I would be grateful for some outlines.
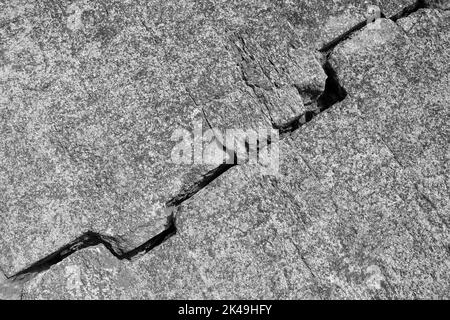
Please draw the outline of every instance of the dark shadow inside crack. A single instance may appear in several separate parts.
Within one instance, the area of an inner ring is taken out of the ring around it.
[[[143,255],[164,242],[176,233],[175,215],[171,214],[167,219],[167,223],[165,229],[161,232],[144,243],[133,249],[128,251],[122,248],[120,239],[91,231],[87,231],[82,235],[68,244],[63,246],[54,252],[34,263],[28,267],[12,276],[7,278],[9,282],[25,282],[31,279],[37,274],[47,270],[56,264],[78,251],[86,248],[96,246],[102,244],[119,260],[131,260],[136,257]]]
[[[350,37],[354,33],[360,30],[365,27],[369,23],[365,20],[358,23],[330,41],[322,46],[318,51],[322,53],[326,53],[332,51],[336,46]],[[387,18],[395,22],[398,20],[406,17],[422,8],[431,8],[436,7],[428,0],[417,0],[412,4],[403,8],[393,15]],[[381,18],[386,18],[386,16],[381,12]]]
[[[327,58],[323,66],[324,71],[327,77],[324,90],[317,99],[316,102],[315,108],[307,111],[283,124],[274,125],[274,128],[279,130],[280,136],[288,134],[298,129],[313,119],[318,115],[331,107],[335,104],[345,99],[347,95],[345,88],[339,83],[338,75]]]
[[[320,95],[317,102],[317,106],[320,111],[321,112],[326,110],[335,104],[345,99],[347,95],[345,88],[340,84],[338,76],[336,72],[328,60],[324,63],[323,68],[327,76],[324,92]]]
[[[37,274],[47,270],[71,255],[80,250],[102,244],[119,260],[131,260],[145,254],[168,239],[176,233],[175,218],[173,212],[168,218],[166,226],[164,230],[141,245],[129,251],[125,250],[120,237],[115,237],[104,235],[91,231],[86,232],[71,242],[12,276],[8,277],[8,281],[22,283],[30,280]],[[328,60],[324,63],[323,68],[327,76],[324,91],[320,94],[313,92],[316,97],[314,103],[316,105],[314,110],[307,111],[292,120],[280,125],[274,125],[274,129],[278,129],[281,137],[284,134],[292,132],[310,121],[319,114],[345,98],[347,94],[344,88],[339,84],[338,77]],[[192,183],[186,186],[174,197],[165,203],[167,208],[176,208],[196,194],[234,166],[238,165],[237,154],[233,150],[234,163],[222,163],[202,176],[199,180]],[[265,143],[261,143],[258,139],[258,144],[257,148],[258,152],[262,148],[272,143],[269,136]],[[247,152],[249,148],[248,141],[245,141]],[[224,151],[228,152],[224,146]]]
[[[120,238],[112,237],[89,231],[83,234],[71,242],[12,276],[7,278],[11,282],[23,283],[31,279],[37,274],[47,270],[79,250],[102,244],[119,260],[131,260],[144,254],[163,243],[176,233],[175,216],[171,214],[164,230],[139,246],[128,251],[123,249]],[[312,120],[321,113],[346,98],[347,93],[344,87],[340,85],[337,74],[328,60],[322,65],[327,77],[323,92],[312,91],[308,88],[297,88],[301,96],[311,97],[311,104],[316,106],[311,110],[309,110],[282,124],[273,124],[273,129],[278,129],[281,137],[291,133]],[[224,163],[211,170],[196,181],[182,189],[180,193],[165,203],[167,208],[176,208],[237,164],[235,153],[235,163],[230,164]],[[366,21],[362,21],[320,48],[318,52],[329,53],[340,43],[368,24]],[[432,7],[426,0],[418,0],[413,4],[404,8],[389,18],[394,22],[409,15],[422,8]],[[266,145],[271,143],[269,138]]]

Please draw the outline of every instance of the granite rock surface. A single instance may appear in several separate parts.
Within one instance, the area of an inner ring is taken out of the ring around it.
[[[0,130],[3,139],[0,143],[0,268],[0,297],[18,299],[225,299],[449,299],[450,286],[449,179],[449,109],[450,13],[445,1],[377,1],[383,16],[367,24],[367,3],[359,1],[149,1],[16,1],[0,2]],[[220,129],[290,128],[280,136],[278,173],[268,175],[263,166],[247,163],[226,167],[208,163],[175,163],[170,159],[175,142],[172,135],[177,128],[190,132],[195,123]],[[132,258],[128,254],[150,239],[155,243]]]

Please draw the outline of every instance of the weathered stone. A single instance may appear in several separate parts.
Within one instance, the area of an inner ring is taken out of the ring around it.
[[[182,205],[178,214],[178,234],[133,264],[119,262],[103,249],[92,249],[77,253],[30,282],[25,289],[25,298],[164,298],[297,298],[445,298],[448,291],[448,262],[442,236],[445,232],[440,221],[425,213],[416,202],[417,192],[381,139],[368,130],[364,120],[351,101],[335,108],[281,144],[282,158],[279,177],[261,176],[257,168],[246,165],[235,168]],[[69,280],[67,269],[77,268],[78,289],[68,288]]]
[[[396,161],[404,168],[414,182],[425,205],[440,213],[442,220],[449,226],[449,171],[448,166],[450,133],[448,128],[449,116],[448,103],[450,99],[448,89],[450,68],[448,64],[449,57],[450,33],[449,12],[445,11],[423,9],[406,18],[399,20],[397,25],[388,20],[382,20],[379,29],[365,29],[348,41],[337,47],[333,55],[334,63],[343,85],[351,95],[355,97],[359,109],[374,133],[378,135],[395,156]]]
[[[2,216],[5,220],[1,228],[2,235],[0,263],[10,275],[76,237],[87,229],[111,235],[132,234],[141,224],[152,225],[154,234],[163,227],[166,217],[163,209],[165,202],[212,167],[199,165],[177,165],[171,162],[170,155],[175,142],[170,139],[175,128],[191,129],[194,121],[203,121],[203,127],[207,128],[202,110],[212,125],[221,128],[259,128],[281,123],[305,111],[304,100],[314,99],[323,90],[325,75],[315,54],[307,50],[324,34],[331,35],[329,28],[323,26],[322,17],[339,19],[344,11],[348,14],[359,10],[358,20],[365,8],[357,0],[335,6],[326,1],[318,3],[281,4],[270,2],[227,2],[212,4],[205,2],[189,2],[141,3],[117,1],[40,2],[31,4],[20,1],[12,1],[2,5],[1,39],[1,103],[3,144],[1,148]],[[400,4],[388,3],[386,7],[389,11],[400,8]],[[311,40],[312,30],[318,30],[317,39]]]
[[[29,5],[14,1],[4,5],[1,33],[1,92],[2,136],[0,174],[2,184],[1,209],[3,219],[0,263],[9,276],[89,230],[115,236],[132,233],[143,224],[154,229],[135,241],[139,243],[161,231],[167,218],[163,205],[187,185],[211,168],[200,164],[174,164],[171,159],[171,150],[177,142],[170,139],[176,128],[190,129],[197,120],[207,128],[202,109],[213,125],[223,128],[272,127],[267,112],[275,122],[282,121],[302,111],[302,99],[290,81],[277,90],[272,83],[265,94],[270,105],[263,105],[243,81],[241,71],[237,64],[240,58],[232,47],[230,36],[240,33],[245,26],[246,6],[231,6],[235,19],[221,18],[219,24],[210,19],[217,10],[210,12],[202,4],[173,2],[141,4],[126,2],[85,1],[56,3],[44,1]],[[295,75],[321,92],[325,82],[325,75],[319,63],[312,54],[296,50],[290,58],[296,63]],[[270,15],[272,33],[252,41],[258,47],[263,41],[274,44],[273,50],[285,50],[293,34],[277,16]],[[264,55],[264,49],[255,49],[254,54]]]
[[[305,111],[308,103],[322,93],[326,78],[318,55],[312,52],[365,18],[365,5],[359,1],[227,2],[214,5],[204,2],[174,2],[139,4],[128,2],[78,2],[70,5],[41,2],[34,7],[9,4],[7,19],[0,30],[5,43],[0,52],[2,81],[1,110],[3,118],[0,172],[2,183],[1,267],[10,275],[79,235],[87,229],[111,235],[125,234],[130,248],[153,236],[166,222],[165,202],[204,173],[211,166],[177,165],[170,162],[171,134],[176,127],[190,128],[193,121],[201,120],[219,128],[257,128],[280,124]],[[337,46],[330,59],[349,95],[345,101],[322,114],[281,143],[280,176],[261,176],[260,168],[247,164],[232,168],[177,209],[178,234],[135,262],[119,260],[102,246],[78,251],[25,284],[23,298],[109,298],[448,298],[449,287],[448,176],[448,11],[423,9],[395,22],[381,18]],[[386,1],[380,8],[387,17],[413,1]],[[19,283],[2,280],[2,295],[18,298]]]

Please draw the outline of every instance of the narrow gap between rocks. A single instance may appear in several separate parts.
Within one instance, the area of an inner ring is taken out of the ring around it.
[[[168,216],[166,225],[163,231],[137,247],[128,251],[123,249],[119,238],[105,235],[91,231],[86,232],[71,242],[12,276],[6,278],[12,283],[23,283],[29,281],[36,275],[49,269],[77,251],[90,247],[102,244],[119,260],[132,260],[145,254],[171,237],[176,234],[176,219],[174,213],[183,202],[189,199],[212,182],[237,164],[236,154],[234,152],[235,163],[229,164],[223,163],[202,176],[202,178],[186,188],[176,196],[166,202],[166,207],[173,212]],[[355,32],[363,28],[368,22],[362,21],[328,43],[318,50],[325,55],[326,59],[323,68],[327,76],[324,92],[315,100],[315,108],[307,111],[285,123],[273,125],[274,129],[278,129],[281,137],[288,135],[314,119],[318,115],[344,99],[347,95],[346,90],[339,84],[338,77],[328,60],[328,56],[337,45],[345,40]],[[389,18],[394,22],[409,15],[422,8],[428,8],[429,4],[424,0],[418,0],[413,4],[404,8]]]
[[[324,45],[319,49],[319,52],[326,53],[332,51],[336,46],[350,37],[354,33],[362,29],[367,25],[367,21],[365,20],[358,23],[345,32],[335,38]],[[416,0],[416,2],[404,8],[395,14],[388,18],[389,19],[395,22],[399,21],[398,20],[406,17],[422,8],[429,8],[433,6],[425,0]],[[386,17],[382,12],[380,17],[384,18]]]
[[[148,252],[175,234],[176,230],[175,221],[175,217],[172,213],[168,218],[165,230],[150,239],[141,245],[129,251],[125,251],[121,248],[120,241],[114,237],[100,234],[92,231],[88,231],[73,241],[47,256],[31,265],[13,276],[7,279],[14,282],[25,282],[31,279],[37,274],[47,270],[53,266],[79,250],[102,244],[119,260],[131,260]]]
[[[90,247],[102,244],[108,249],[113,256],[120,260],[126,259],[131,260],[146,253],[164,242],[176,233],[176,220],[173,212],[168,218],[168,221],[164,230],[141,245],[129,251],[123,250],[119,239],[115,237],[103,235],[92,231],[88,231],[76,239],[52,253],[12,276],[8,277],[9,281],[16,282],[24,282],[28,281],[38,274],[49,269],[54,265],[60,262],[77,251]],[[339,84],[337,75],[328,60],[324,63],[323,68],[327,76],[324,92],[317,99],[315,109],[304,113],[286,123],[279,125],[274,125],[274,129],[278,129],[281,137],[293,132],[336,103],[343,100],[346,95],[345,89]],[[237,154],[233,151],[234,159],[234,163],[230,164],[224,163],[220,165],[203,175],[201,179],[188,186],[181,192],[170,200],[166,202],[166,208],[172,208],[174,212],[177,207],[200,191],[231,168],[237,165]],[[271,143],[269,139],[266,145],[259,144],[259,149]],[[248,145],[246,141],[247,152],[248,150]],[[224,151],[227,151],[224,145]]]

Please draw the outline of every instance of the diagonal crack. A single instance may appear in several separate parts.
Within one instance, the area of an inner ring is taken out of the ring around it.
[[[91,231],[86,232],[68,244],[63,246],[54,252],[34,263],[10,277],[5,276],[10,284],[24,283],[30,280],[36,275],[49,269],[77,251],[90,247],[102,244],[119,260],[132,260],[148,252],[168,239],[176,233],[176,219],[174,213],[183,202],[189,199],[212,182],[237,164],[237,154],[233,151],[235,161],[231,164],[223,163],[205,174],[197,181],[186,187],[176,196],[166,202],[166,208],[172,212],[169,216],[164,230],[137,247],[130,250],[125,249],[120,238],[101,234]],[[313,108],[282,124],[273,124],[274,129],[279,129],[281,138],[286,136],[311,121],[318,115],[346,98],[347,92],[340,84],[337,74],[328,59],[329,55],[338,44],[344,41],[355,32],[363,28],[368,22],[362,21],[328,43],[318,50],[325,55],[325,62],[322,66],[327,76],[324,91],[312,102]],[[411,14],[419,9],[431,7],[425,0],[417,0],[414,4],[407,6],[389,18],[394,22]],[[307,89],[297,88],[300,94],[312,94]],[[259,144],[258,150],[271,143],[269,139],[265,145]],[[245,51],[245,40],[241,38],[242,43]],[[250,60],[255,58],[249,54]]]
[[[120,260],[131,260],[148,252],[168,239],[176,233],[176,220],[173,211],[185,201],[191,198],[200,191],[231,168],[238,165],[237,154],[234,150],[231,150],[234,157],[234,163],[222,163],[202,176],[199,180],[183,188],[181,192],[166,202],[166,207],[173,212],[167,219],[167,223],[164,230],[141,245],[128,251],[125,249],[120,238],[106,235],[91,231],[86,232],[68,244],[63,246],[54,252],[25,268],[14,275],[7,278],[10,283],[24,283],[30,280],[36,275],[49,269],[56,264],[78,251],[86,248],[102,244],[114,256]],[[329,108],[336,103],[344,99],[346,95],[345,89],[339,84],[337,75],[331,65],[327,60],[323,66],[324,70],[328,77],[325,84],[325,89],[315,102],[316,108],[306,112],[290,121],[279,125],[273,124],[274,129],[279,129],[281,136],[291,133],[310,121],[316,116]],[[267,139],[264,144],[258,141],[258,151],[271,143],[270,139]],[[223,146],[224,149],[228,154],[230,151]],[[246,148],[248,153],[248,142],[246,141]]]
[[[110,251],[113,256],[120,260],[132,260],[148,252],[168,239],[176,233],[175,217],[172,213],[168,218],[165,230],[150,239],[144,243],[133,249],[126,251],[118,238],[111,236],[104,235],[91,231],[86,232],[68,244],[63,246],[54,252],[12,276],[6,278],[11,282],[17,282],[22,283],[32,279],[37,274],[47,270],[53,266],[79,250],[102,244]]]
[[[323,66],[323,68],[327,76],[324,90],[318,98],[313,109],[307,111],[285,123],[279,125],[275,125],[274,128],[279,130],[281,136],[292,132],[309,122],[321,113],[340,101],[344,100],[347,95],[346,89],[340,85],[337,74],[330,63],[327,58]]]
[[[343,33],[327,43],[320,48],[318,52],[325,53],[332,51],[336,46],[350,37],[354,33],[362,29],[368,24],[367,19],[358,23]],[[398,12],[390,17],[388,18],[395,22],[400,19],[404,18],[422,8],[427,8],[432,6],[425,0],[416,0],[416,2],[410,5],[403,8]],[[381,18],[387,17],[382,13]]]
[[[237,161],[231,164],[223,163],[221,164],[204,175],[202,177],[199,181],[197,181],[190,185],[186,188],[182,192],[171,199],[167,203],[166,201],[166,206],[170,207],[173,206],[178,206],[193,196],[227,171],[234,166],[237,165]],[[235,156],[235,161],[236,159],[236,153]]]
[[[77,251],[90,247],[102,244],[119,260],[131,260],[148,252],[168,239],[176,233],[176,220],[173,212],[169,217],[164,230],[141,245],[131,250],[127,251],[124,249],[119,238],[105,235],[91,231],[86,232],[71,242],[12,276],[7,279],[12,283],[23,283],[29,281],[36,275],[51,268],[54,265],[60,262]],[[340,86],[335,72],[327,60],[323,67],[328,77],[326,81],[324,92],[317,98],[316,105],[316,109],[307,112],[286,123],[278,125],[274,125],[274,128],[280,130],[280,134],[286,134],[294,131],[313,119],[318,114],[326,110],[334,104],[345,98],[346,94],[345,89]],[[231,168],[238,165],[237,154],[233,150],[234,160],[234,164],[223,163],[206,173],[197,181],[187,186],[178,194],[166,202],[166,208],[172,208],[173,211],[185,201],[191,198],[200,191]],[[270,143],[269,138],[266,144],[258,143],[258,151]],[[248,146],[246,141],[247,152]]]

